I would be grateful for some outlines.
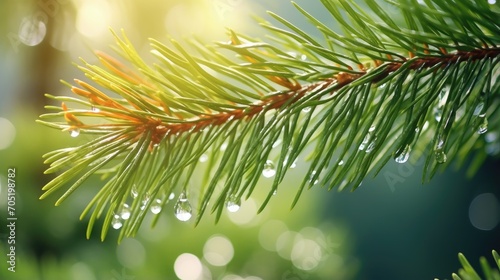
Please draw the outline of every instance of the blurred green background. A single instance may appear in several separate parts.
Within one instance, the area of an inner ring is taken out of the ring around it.
[[[457,253],[462,251],[476,267],[480,255],[490,256],[491,249],[499,249],[500,229],[498,146],[490,151],[498,157],[491,158],[472,180],[466,178],[463,170],[450,170],[436,176],[432,182],[423,186],[420,182],[422,167],[418,164],[389,164],[376,179],[368,178],[356,192],[328,192],[320,186],[304,193],[296,207],[290,211],[289,207],[297,188],[296,183],[307,166],[307,162],[298,162],[297,172],[290,174],[278,193],[263,213],[255,215],[270,182],[264,179],[258,187],[263,191],[244,203],[238,213],[224,214],[220,224],[214,225],[213,216],[206,216],[200,225],[194,229],[192,222],[182,223],[173,217],[172,205],[163,211],[159,222],[153,229],[146,220],[137,238],[124,240],[120,245],[115,244],[117,235],[114,231],[102,243],[96,229],[90,240],[85,239],[86,220],[78,220],[80,213],[101,185],[97,179],[92,178],[61,206],[54,208],[55,196],[40,202],[41,187],[54,177],[44,175],[43,154],[55,149],[74,145],[89,140],[89,136],[71,137],[66,134],[34,123],[49,101],[42,95],[46,93],[66,95],[71,93],[58,81],[84,77],[71,63],[82,57],[91,62],[97,62],[91,50],[98,49],[109,52],[113,39],[108,28],[123,29],[134,44],[148,58],[147,38],[152,37],[164,41],[170,36],[177,38],[196,35],[206,41],[226,41],[225,26],[264,39],[264,34],[251,19],[253,13],[265,17],[265,10],[272,10],[315,34],[288,1],[209,0],[135,1],[59,0],[5,0],[0,3],[0,60],[0,220],[7,225],[7,168],[16,168],[16,273],[7,270],[8,232],[6,226],[1,227],[0,279],[217,279],[230,280],[287,279],[420,279],[447,278],[459,268]],[[296,1],[319,18],[334,26],[319,1]],[[498,137],[498,129],[489,133],[489,137]]]

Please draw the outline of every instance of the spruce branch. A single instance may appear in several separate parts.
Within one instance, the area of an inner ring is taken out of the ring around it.
[[[60,204],[91,175],[100,173],[105,183],[83,212],[81,218],[90,214],[88,237],[96,220],[104,216],[101,238],[105,238],[110,226],[121,229],[119,239],[135,235],[149,208],[157,215],[176,193],[175,215],[181,220],[189,220],[195,208],[197,224],[207,210],[215,213],[217,221],[225,208],[237,209],[241,201],[251,196],[261,177],[274,178],[268,194],[259,211],[263,210],[289,171],[307,149],[310,164],[291,206],[296,204],[303,190],[318,185],[340,189],[357,188],[370,171],[378,172],[391,158],[401,163],[425,156],[424,181],[430,179],[438,169],[446,168],[454,158],[460,164],[475,153],[471,172],[478,168],[488,154],[498,154],[499,141],[496,130],[483,138],[488,129],[500,127],[499,94],[500,26],[492,20],[500,16],[498,7],[469,0],[458,3],[442,0],[388,2],[401,12],[404,22],[396,22],[375,0],[364,0],[370,11],[348,0],[323,0],[325,7],[342,28],[343,32],[333,30],[294,3],[297,8],[324,37],[321,42],[275,13],[269,13],[283,28],[258,18],[259,24],[272,36],[269,41],[256,40],[229,30],[229,42],[206,45],[194,38],[183,44],[171,39],[167,45],[151,38],[151,53],[158,61],[151,65],[145,62],[124,34],[115,36],[120,60],[100,51],[95,53],[103,66],[94,65],[83,60],[79,67],[90,82],[75,79],[75,86],[65,83],[77,97],[46,95],[62,105],[45,107],[55,112],[42,115],[38,121],[48,126],[70,132],[72,136],[92,133],[96,138],[77,147],[65,148],[47,153],[44,157],[49,167],[45,173],[60,173],[44,187],[42,199],[72,183],[55,204]],[[200,170],[206,171],[202,179],[192,175]]]

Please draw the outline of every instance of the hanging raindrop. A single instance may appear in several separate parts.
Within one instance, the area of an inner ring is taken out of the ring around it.
[[[441,107],[434,107],[433,112],[435,120],[438,122],[440,121],[443,113],[443,108]]]
[[[136,184],[133,184],[132,188],[131,189],[131,194],[132,198],[136,198],[138,196],[138,192]]]
[[[157,214],[161,212],[162,206],[162,200],[158,198],[152,203],[150,209],[153,214]]]
[[[123,224],[121,219],[120,216],[121,215],[114,215],[114,217],[111,223],[113,228],[116,229],[117,229],[121,228]]]
[[[140,209],[143,210],[147,207],[146,206],[148,203],[150,199],[150,197],[149,193],[145,193],[143,198]]]
[[[411,147],[408,145],[406,145],[403,151],[400,155],[395,158],[395,161],[398,163],[406,163],[409,158],[411,150]]]
[[[372,151],[373,151],[376,146],[376,139],[377,139],[375,136],[374,138],[370,143],[366,149],[367,150],[364,152],[369,153]]]
[[[315,180],[314,178],[317,172],[318,171],[314,170],[311,173],[311,174],[309,178],[309,183],[313,184],[311,185],[315,185],[320,181],[316,178]]]
[[[264,168],[262,172],[262,174],[265,178],[269,178],[273,177],[276,173],[275,165],[274,164],[271,160],[267,160],[265,164],[264,163]]]
[[[174,212],[177,219],[181,221],[188,221],[192,216],[192,208],[189,202],[185,193],[185,191],[183,191],[179,196],[178,200],[175,205],[174,208]]]
[[[370,139],[370,133],[369,133],[367,134],[366,134],[362,142],[359,147],[359,150],[364,150],[368,143]]]
[[[131,214],[129,205],[125,203],[124,202],[122,209],[121,207],[120,216],[123,220],[125,220],[129,219]]]
[[[487,132],[488,130],[488,122],[486,117],[482,117],[483,120],[479,126],[477,132],[479,134],[483,134]]]
[[[445,163],[447,161],[447,157],[445,152],[442,150],[436,150],[435,153],[435,157],[437,162],[440,163]]]
[[[241,199],[236,196],[238,195],[233,194],[232,195],[231,194],[226,202],[226,207],[229,212],[236,212],[240,209],[241,205]]]
[[[73,128],[69,130],[70,134],[71,137],[75,137],[79,136],[80,132],[80,129],[78,128]]]
[[[446,86],[442,88],[439,94],[438,101],[436,105],[433,109],[434,117],[437,122],[441,121],[442,116],[444,109],[444,107],[448,98],[449,91],[449,87]]]
[[[478,103],[475,108],[473,114],[475,116],[480,116],[478,117],[484,116],[484,114],[483,110],[485,105],[483,101],[482,101]]]
[[[447,159],[446,153],[442,150],[444,150],[445,140],[442,135],[439,135],[435,148],[434,153],[435,151],[435,158],[438,163],[445,163]]]

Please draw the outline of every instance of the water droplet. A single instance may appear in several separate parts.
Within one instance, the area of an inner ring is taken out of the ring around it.
[[[300,58],[301,58],[302,61],[304,61],[308,58],[307,57],[305,54],[302,54]]]
[[[151,197],[150,197],[149,193],[145,193],[147,194],[144,194],[140,209],[143,210],[147,207],[146,206],[148,203]]]
[[[411,149],[409,145],[406,145],[403,151],[400,155],[395,158],[395,161],[398,163],[404,163],[408,160],[410,155]]]
[[[175,194],[173,192],[171,193],[170,194],[168,198],[168,200],[173,200],[175,198]]]
[[[80,129],[78,128],[73,128],[69,130],[70,134],[71,137],[75,137],[79,136],[80,132]]]
[[[434,117],[437,122],[439,122],[441,119],[443,111],[443,108],[441,107],[434,107],[433,110]]]
[[[116,229],[117,229],[121,228],[123,224],[121,219],[120,216],[121,215],[114,215],[114,217],[111,223],[113,228]]]
[[[445,142],[444,138],[440,135],[437,140],[436,145],[436,150],[442,150],[444,147]]]
[[[342,160],[340,160],[338,164],[340,166],[344,165],[344,161]]]
[[[435,153],[435,157],[437,162],[440,163],[445,163],[447,159],[446,153],[444,151],[440,150],[436,150]]]
[[[190,204],[184,191],[179,195],[179,196],[178,200],[175,205],[174,208],[174,212],[177,219],[181,221],[188,221],[192,216],[192,208]]]
[[[296,168],[297,164],[297,159],[295,160],[294,161],[291,165],[290,168],[292,169]]]
[[[311,111],[311,107],[304,107],[302,110],[302,112],[307,113]]]
[[[124,220],[125,220],[129,219],[131,214],[129,205],[125,203],[122,207],[120,213],[120,217]]]
[[[376,126],[375,125],[371,125],[368,131],[371,132],[373,132],[375,130]]]
[[[91,111],[96,113],[101,111],[100,110],[100,109],[95,107],[94,105],[91,105]]]
[[[236,196],[237,195],[232,194],[228,199],[226,202],[226,207],[229,212],[236,212],[240,209],[241,205],[241,199]]]
[[[199,159],[200,162],[206,162],[208,159],[208,155],[206,154],[202,154]]]
[[[449,91],[449,87],[444,87],[440,92],[439,94],[438,101],[436,105],[433,109],[433,112],[435,120],[438,122],[441,120],[444,108],[445,105],[447,100]]]
[[[131,189],[131,194],[132,198],[136,198],[138,196],[138,192],[136,184],[134,184]]]
[[[367,150],[364,152],[369,153],[372,151],[373,151],[376,146],[376,136],[370,143],[366,149]]]
[[[309,178],[309,183],[312,183],[312,185],[316,185],[319,181],[316,177],[316,180],[315,178],[317,171],[315,170],[314,169],[311,173],[311,174]]]
[[[158,198],[152,203],[150,209],[153,214],[157,214],[161,212],[162,206],[162,200]]]
[[[274,164],[271,160],[267,160],[265,164],[264,163],[264,168],[262,172],[262,174],[265,178],[269,178],[273,177],[276,173],[275,165]]]
[[[483,111],[485,105],[482,101],[478,103],[475,108],[473,114],[475,116],[480,116],[484,114]]]
[[[479,126],[477,132],[479,134],[483,134],[487,132],[488,130],[488,122],[486,118],[487,117],[482,117],[483,121],[482,122]]]
[[[277,190],[276,188],[273,192],[273,196],[275,196],[277,194]]]
[[[370,133],[366,134],[362,142],[359,147],[359,150],[364,150],[370,139]]]

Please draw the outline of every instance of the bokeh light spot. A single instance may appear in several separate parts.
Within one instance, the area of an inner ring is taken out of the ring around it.
[[[8,120],[4,118],[0,118],[0,130],[2,133],[2,137],[0,137],[0,150],[8,148],[13,142],[15,138],[16,130],[13,124]]]
[[[75,280],[92,280],[96,279],[96,278],[90,267],[86,264],[82,262],[76,262],[78,263],[73,264],[71,268],[72,279]]]
[[[293,231],[284,231],[278,238],[276,244],[276,250],[279,255],[283,258],[289,260],[291,260],[291,255],[294,245],[301,240],[302,240],[302,236],[298,233]]]
[[[317,267],[321,259],[322,261],[322,253],[320,245],[314,241],[309,239],[302,239],[294,244],[291,254],[291,259],[294,266],[302,270],[311,270]]]
[[[110,25],[110,20],[113,16],[113,12],[110,6],[107,2],[103,1],[84,1],[81,5],[78,11],[76,26],[80,33],[87,37],[98,37],[103,35],[108,34],[108,28]]]
[[[28,46],[35,46],[41,43],[45,37],[47,31],[46,26],[44,22],[34,17],[25,17],[22,21],[19,28],[19,34],[18,32],[19,39],[22,43]]]
[[[202,275],[203,268],[201,263],[199,259],[195,255],[188,253],[184,253],[179,255],[175,261],[174,265],[174,269],[176,276],[182,280],[194,280],[199,279]]]
[[[497,226],[500,221],[500,207],[499,202],[495,195],[491,193],[483,193],[474,198],[470,205],[469,210],[469,217],[472,225],[478,229],[483,230],[492,230]]]
[[[228,216],[231,221],[236,224],[242,226],[247,225],[251,225],[251,222],[254,222],[257,215],[257,206],[254,200],[250,198],[247,200],[242,202],[241,208],[236,212],[228,212]]]
[[[276,251],[276,244],[279,237],[282,233],[288,230],[286,224],[281,221],[277,220],[270,220],[261,226],[259,233],[259,242],[263,248],[269,251]]]
[[[129,268],[137,268],[143,266],[145,259],[146,254],[144,246],[140,242],[135,239],[125,239],[117,248],[117,256],[118,260],[124,267]]]
[[[234,255],[234,250],[233,246],[231,242],[226,236],[216,235],[209,238],[205,244],[203,249],[204,257],[209,264],[216,266],[224,266],[228,264],[232,259]]]

